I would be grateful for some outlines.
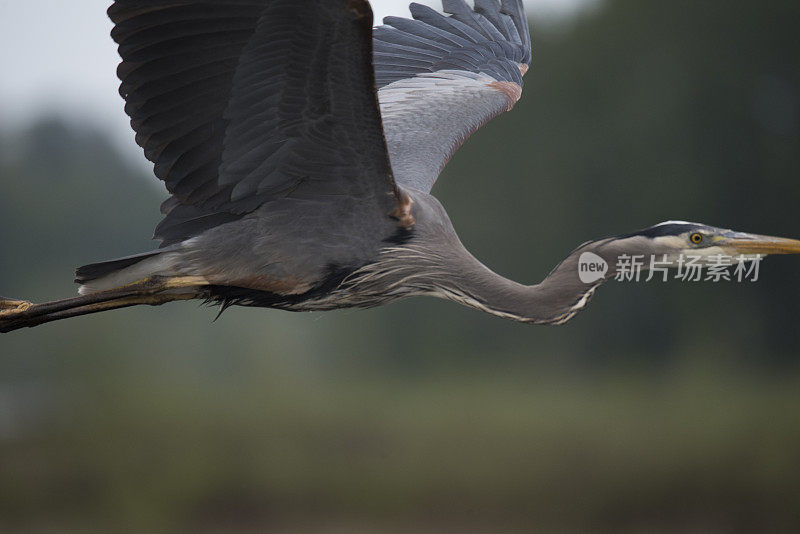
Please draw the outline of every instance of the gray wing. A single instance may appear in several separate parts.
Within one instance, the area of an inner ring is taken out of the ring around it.
[[[367,0],[117,0],[107,11],[115,24],[112,34],[123,60],[117,72],[122,82],[120,89],[138,142],[173,196],[161,207],[165,217],[155,231],[163,246],[191,237],[217,225],[235,220],[279,198],[316,199],[350,197],[362,198],[365,209],[389,214],[396,206],[397,193],[391,172],[381,125],[372,64],[372,13]]]
[[[531,40],[522,0],[475,0],[474,10],[463,0],[443,0],[444,15],[428,7],[414,3],[409,6],[414,20],[395,17],[384,18],[384,25],[374,29],[375,68],[384,127],[393,172],[398,184],[429,192],[443,167],[462,143],[481,126],[496,116],[512,108],[522,93],[522,78],[531,62]]]

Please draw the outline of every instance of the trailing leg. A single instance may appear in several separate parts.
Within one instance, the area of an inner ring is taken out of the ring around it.
[[[31,327],[61,319],[138,305],[159,305],[172,301],[193,299],[198,297],[202,287],[209,284],[203,277],[167,277],[155,276],[132,284],[109,290],[68,299],[39,304],[14,300],[0,300],[0,334],[22,328]]]

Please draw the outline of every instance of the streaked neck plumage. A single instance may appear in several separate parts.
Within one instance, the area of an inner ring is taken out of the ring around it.
[[[385,247],[374,262],[355,273],[345,285],[351,284],[352,296],[357,299],[363,297],[372,305],[377,304],[373,299],[386,301],[413,295],[429,295],[448,299],[503,318],[536,324],[563,324],[584,308],[596,289],[605,279],[589,284],[583,283],[578,275],[578,260],[580,252],[602,246],[603,242],[587,243],[571,254],[540,283],[528,286],[512,281],[494,272],[479,261],[464,247],[455,231],[445,210],[433,196],[408,188],[416,223],[407,241]]]
[[[377,262],[367,267],[353,279],[358,290],[376,294],[392,295],[396,298],[417,295],[428,295],[447,299],[503,318],[536,324],[563,324],[584,308],[596,289],[604,280],[589,284],[582,283],[578,275],[578,255],[573,253],[553,270],[541,283],[528,286],[510,280],[492,271],[473,256],[456,239],[430,243],[418,241],[386,248]]]

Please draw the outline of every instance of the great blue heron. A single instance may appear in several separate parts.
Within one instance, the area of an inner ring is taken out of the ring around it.
[[[172,195],[161,207],[165,217],[154,232],[162,245],[155,251],[78,268],[79,297],[45,304],[0,300],[0,332],[121,307],[198,298],[221,304],[268,307],[297,311],[376,306],[415,294],[442,297],[506,318],[537,324],[563,324],[584,308],[598,286],[615,275],[622,255],[696,255],[702,262],[721,254],[753,259],[756,254],[800,253],[800,241],[745,234],[694,223],[668,222],[633,233],[589,242],[576,249],[539,284],[528,287],[503,278],[482,265],[463,247],[442,205],[429,193],[441,169],[464,140],[488,120],[512,108],[522,93],[522,79],[531,62],[530,34],[521,0],[475,0],[474,10],[463,0],[442,0],[447,16],[421,5],[411,4],[412,20],[390,17],[374,30],[367,0],[117,0],[109,9],[122,62],[117,72],[137,141]],[[587,252],[599,257],[608,267],[588,281],[579,275],[579,260]]]

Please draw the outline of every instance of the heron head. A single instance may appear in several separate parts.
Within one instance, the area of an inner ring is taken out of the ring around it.
[[[761,259],[770,254],[800,254],[800,240],[772,237],[723,229],[704,224],[679,221],[668,221],[635,232],[588,242],[580,246],[552,271],[550,276],[570,281],[576,272],[581,283],[587,287],[593,287],[622,273],[645,271],[657,268],[662,272],[672,269],[680,271],[687,265],[697,268],[739,265]]]
[[[720,263],[719,257],[731,258],[735,261],[749,261],[772,254],[800,254],[800,240],[766,236],[723,229],[704,224],[679,221],[667,221],[639,231],[609,239],[600,245],[602,249],[620,255],[631,255],[656,256],[660,259],[665,257],[670,263],[675,263],[682,257],[692,257],[700,264]]]

